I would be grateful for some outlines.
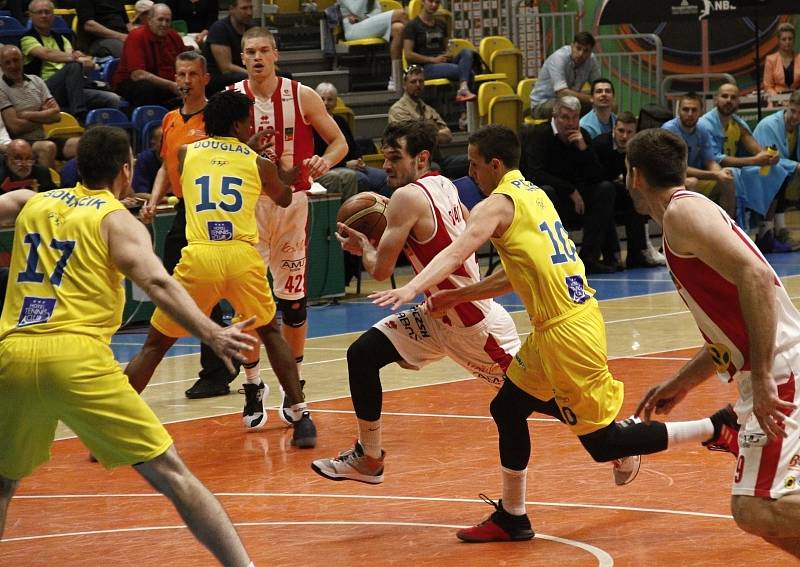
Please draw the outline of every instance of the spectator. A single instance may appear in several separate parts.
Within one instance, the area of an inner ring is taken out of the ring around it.
[[[385,172],[381,169],[366,166],[362,159],[361,152],[345,117],[332,113],[336,106],[338,93],[336,87],[330,83],[321,83],[315,88],[325,104],[327,110],[339,127],[346,139],[348,146],[348,152],[341,162],[335,165],[331,171],[343,169],[355,175],[358,191],[372,191],[377,192],[387,197],[391,197],[391,191],[387,184],[387,177]],[[327,146],[324,140],[315,131],[314,135],[315,145],[315,154],[323,155]],[[356,191],[345,195],[343,191],[342,202]],[[327,186],[323,180],[317,179],[322,185]]]
[[[49,170],[45,167],[35,163],[32,147],[27,141],[20,139],[15,139],[8,144],[6,156],[0,162],[0,191],[4,193],[19,189],[29,189],[35,191],[47,191],[55,188]]]
[[[142,26],[147,26],[154,4],[153,0],[138,0],[134,5],[134,10],[135,12],[133,20],[131,22],[131,29],[135,29]]]
[[[82,30],[89,52],[96,57],[112,56],[118,59],[122,53],[123,44],[131,27],[129,23],[123,0],[78,0],[76,8],[80,32]]]
[[[583,234],[580,255],[588,274],[613,273],[618,269],[619,244],[614,221],[614,199],[616,191],[612,183],[603,181],[601,168],[596,154],[592,148],[588,132],[579,128],[580,101],[572,95],[555,99],[553,107],[553,116],[550,121],[526,128],[522,135],[522,151],[520,167],[523,176],[548,191],[563,221],[567,224],[583,223]]]
[[[434,17],[440,5],[440,0],[422,0],[422,8],[420,14],[406,25],[403,31],[403,51],[407,64],[422,64],[427,79],[444,78],[460,82],[456,98],[456,102],[466,102],[477,98],[469,86],[473,81],[473,64],[474,52],[469,49],[462,49],[455,57],[449,52],[447,24]]]
[[[626,187],[626,167],[625,163],[627,142],[636,133],[637,119],[632,113],[625,111],[616,118],[613,131],[600,134],[592,140],[592,146],[596,153],[603,172],[602,176],[604,180],[612,182],[615,189],[615,208],[622,216],[626,231],[627,243],[626,268],[653,267],[664,265],[664,260],[652,257],[654,249],[647,239],[646,226],[649,218],[636,212]]]
[[[703,100],[697,93],[689,93],[678,98],[678,116],[665,123],[662,127],[675,133],[682,137],[688,147],[688,162],[686,187],[707,196],[716,202],[734,219],[736,211],[736,198],[733,173],[730,168],[723,168],[717,163],[712,147],[711,135],[705,127],[698,126]]]
[[[582,117],[580,121],[580,127],[587,131],[592,139],[597,137],[602,134],[612,133],[618,116],[612,111],[615,105],[615,93],[613,84],[608,78],[599,78],[592,82],[591,88],[592,106],[592,110]]]
[[[554,100],[558,97],[569,96],[575,97],[580,101],[583,110],[587,112],[591,108],[592,100],[591,96],[581,91],[583,84],[600,78],[600,66],[592,52],[595,45],[595,38],[589,32],[580,32],[575,35],[571,45],[564,46],[555,51],[545,60],[531,94],[531,111],[534,118],[548,119],[552,116]]]
[[[149,148],[139,153],[136,159],[132,181],[132,187],[134,192],[140,194],[150,194],[152,190],[157,174],[162,164],[161,154],[162,136],[162,127],[152,129]]]
[[[437,127],[437,144],[446,144],[452,141],[452,133],[446,123],[435,109],[422,100],[425,76],[423,68],[417,65],[412,65],[404,72],[403,79],[404,95],[390,107],[388,115],[388,123],[392,124],[410,120],[431,120]],[[439,154],[433,157],[441,166],[442,173],[451,180],[468,175],[468,160],[466,155],[444,157]]]
[[[777,207],[776,211],[783,211],[789,194],[797,190],[797,183],[800,177],[797,173],[800,169],[800,145],[798,141],[800,137],[800,89],[792,93],[787,108],[782,111],[774,113],[766,117],[759,122],[754,130],[754,137],[761,147],[775,146],[781,158],[780,166],[784,168],[794,168],[791,180]],[[794,247],[794,243],[786,226],[784,212],[776,212],[774,220],[775,239],[788,243]]]
[[[94,60],[73,48],[67,36],[52,31],[54,15],[54,4],[49,0],[33,0],[28,7],[32,25],[20,42],[25,64],[24,69],[25,73],[39,76],[44,80],[55,99],[66,111],[82,121],[90,108],[115,108],[119,106],[120,97],[116,93],[95,89],[85,88],[86,81],[84,74],[94,69]]]
[[[710,133],[716,161],[723,167],[730,167],[734,175],[735,193],[740,204],[739,223],[744,229],[748,228],[744,218],[745,208],[751,211],[751,227],[756,227],[756,243],[764,253],[791,251],[791,244],[774,238],[773,224],[777,205],[781,205],[781,214],[785,209],[785,195],[787,182],[795,170],[795,164],[787,160],[780,161],[778,152],[765,149],[754,138],[748,125],[736,112],[739,107],[739,89],[735,84],[725,83],[718,88],[715,99],[715,107],[701,117],[698,123]]]
[[[390,44],[391,70],[387,90],[395,91],[402,72],[402,64],[401,59],[403,47],[403,29],[407,21],[407,16],[403,10],[394,10],[383,12],[380,2],[376,0],[337,0],[341,10],[344,35],[346,40],[352,40],[376,37],[381,37]]]
[[[779,51],[766,56],[763,80],[763,88],[767,95],[772,96],[797,89],[800,85],[800,53],[796,54],[794,49],[795,35],[795,27],[791,24],[786,22],[779,25],[777,29]]]
[[[23,74],[22,56],[21,51],[15,46],[0,46],[0,68],[4,72],[0,82],[0,114],[9,134],[13,138],[22,138],[32,143],[33,151],[39,164],[49,168],[54,166],[57,146],[51,141],[45,140],[43,124],[59,122],[60,116],[60,108],[57,102],[52,96],[44,81],[40,77]]]
[[[181,38],[171,27],[171,11],[167,5],[159,3],[154,5],[147,25],[133,30],[126,39],[121,60],[112,80],[115,89],[134,107],[145,105],[173,106],[179,93],[175,80],[175,59],[178,54],[189,49],[184,44]]]
[[[166,0],[172,11],[173,18],[176,20],[182,20],[186,22],[189,33],[196,34],[195,39],[198,43],[202,43],[207,35],[210,26],[219,20],[219,4],[218,0]]]
[[[242,47],[242,36],[246,30],[252,27],[253,5],[252,0],[233,0],[229,8],[227,17],[212,24],[202,48],[203,53],[208,63],[208,70],[211,76],[211,80],[206,91],[209,95],[219,91],[229,85],[243,80],[248,77],[241,58]]]

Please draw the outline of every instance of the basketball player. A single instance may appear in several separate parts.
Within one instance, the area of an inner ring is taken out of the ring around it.
[[[715,374],[727,381],[735,379],[740,395],[735,407],[740,423],[738,459],[732,487],[732,510],[739,527],[800,558],[800,434],[796,422],[800,419],[798,377],[800,373],[800,317],[781,281],[746,234],[712,201],[683,187],[688,150],[682,140],[666,130],[654,129],[637,134],[628,144],[628,186],[637,211],[649,215],[663,227],[663,244],[668,267],[680,295],[691,312],[705,340],[705,347],[672,378],[650,389],[637,409],[648,421],[653,411],[657,414],[669,413],[693,388]]]
[[[155,303],[216,351],[229,367],[241,348],[250,348],[254,341],[242,330],[252,319],[224,329],[205,317],[181,286],[171,278],[152,251],[149,234],[118,200],[130,192],[131,152],[127,134],[121,129],[99,126],[86,131],[78,146],[77,161],[83,183],[72,189],[60,189],[34,195],[21,190],[0,197],[0,218],[10,221],[17,217],[11,267],[12,286],[8,290],[0,323],[0,534],[2,536],[8,506],[19,481],[47,461],[59,419],[69,426],[107,469],[130,464],[155,488],[169,498],[196,537],[225,565],[241,567],[252,564],[235,530],[219,502],[189,470],[178,455],[170,435],[123,375],[108,345],[120,324],[124,300],[123,273],[146,291]]]
[[[505,381],[490,407],[499,435],[503,496],[499,503],[486,499],[497,508],[488,520],[474,527],[457,531],[458,538],[470,542],[531,540],[533,532],[525,507],[527,465],[531,449],[527,419],[535,410],[565,422],[597,462],[614,461],[614,480],[619,486],[631,482],[639,472],[640,455],[663,450],[672,442],[717,440],[725,426],[731,427],[732,413],[727,407],[708,419],[673,424],[645,423],[633,418],[620,422],[614,421],[623,401],[623,385],[612,377],[607,366],[606,339],[603,321],[593,290],[587,284],[583,265],[552,204],[542,190],[524,179],[518,169],[520,147],[515,133],[507,128],[492,124],[470,135],[468,149],[471,175],[487,198],[474,207],[464,232],[428,263],[427,267],[402,288],[371,294],[377,304],[397,307],[441,281],[490,238],[498,251],[504,268],[478,283],[439,292],[428,299],[428,308],[436,313],[464,300],[477,300],[515,291],[523,301],[534,328],[508,368]]]
[[[266,28],[257,27],[247,30],[242,37],[242,59],[249,77],[227,88],[245,94],[255,102],[251,111],[251,134],[263,131],[274,132],[273,142],[264,155],[282,164],[285,169],[300,167],[300,174],[293,186],[292,204],[283,210],[265,196],[260,199],[257,209],[259,240],[257,247],[272,275],[274,291],[282,319],[282,333],[292,349],[300,373],[307,331],[306,294],[306,228],[308,213],[308,200],[306,192],[311,187],[311,180],[324,174],[344,157],[348,151],[347,142],[319,96],[314,90],[295,81],[277,76],[275,66],[279,57],[274,38]],[[289,399],[284,395],[278,414],[285,423],[290,424],[301,416],[290,409]],[[257,349],[254,358],[245,363],[245,373],[249,382],[259,376]],[[326,142],[328,146],[323,156],[314,155],[314,129]]]
[[[354,447],[335,458],[314,461],[311,468],[321,475],[334,480],[350,479],[375,484],[383,481],[383,460],[381,421],[382,393],[379,372],[381,368],[395,362],[405,368],[419,369],[446,356],[498,389],[502,383],[504,373],[520,345],[513,321],[503,307],[491,300],[455,304],[443,317],[435,318],[422,305],[388,316],[374,325],[349,347],[347,354],[350,391],[358,423],[358,439]],[[420,272],[426,263],[464,231],[468,212],[459,199],[457,188],[448,178],[431,172],[430,164],[437,142],[436,126],[424,121],[409,121],[389,125],[383,136],[384,169],[393,192],[386,211],[387,227],[376,248],[363,234],[340,223],[338,228],[346,235],[337,237],[346,251],[363,257],[364,268],[381,282],[391,276],[400,252],[404,250],[415,271]],[[469,255],[437,286],[432,286],[427,292],[467,285],[480,280],[479,267],[474,255]]]
[[[264,263],[254,246],[258,237],[254,208],[262,193],[284,208],[291,202],[291,189],[279,179],[277,167],[243,142],[248,139],[252,102],[244,94],[226,91],[213,96],[204,110],[207,138],[182,147],[178,155],[178,164],[187,212],[187,245],[173,274],[203,310],[208,311],[223,298],[227,298],[238,313],[256,315],[255,329],[265,346],[272,366],[291,403],[291,408],[299,417],[294,421],[293,444],[299,447],[313,447],[316,443],[316,430],[302,397],[297,370],[291,351],[281,334],[276,318],[276,308],[268,285]],[[141,351],[131,360],[125,371],[137,391],[141,391],[149,381],[156,367],[177,338],[186,334],[184,328],[158,308],[153,315],[147,338]],[[243,420],[248,429],[260,429],[266,421],[263,404],[263,384],[249,383],[245,385],[246,403]]]
[[[187,245],[186,234],[186,215],[178,170],[178,151],[182,146],[206,137],[203,113],[206,103],[205,90],[210,78],[207,71],[205,58],[196,51],[188,51],[177,55],[175,78],[182,101],[182,106],[167,113],[162,120],[162,143],[161,150],[162,164],[157,174],[149,202],[142,207],[140,217],[143,222],[150,223],[154,217],[157,205],[170,190],[179,200],[176,205],[173,223],[165,239],[163,260],[167,271],[171,274],[180,259],[182,249]],[[190,399],[213,397],[229,393],[229,383],[233,377],[212,350],[203,343],[200,358],[202,368],[197,382],[184,393]],[[222,311],[218,305],[211,311],[211,319],[222,325]]]

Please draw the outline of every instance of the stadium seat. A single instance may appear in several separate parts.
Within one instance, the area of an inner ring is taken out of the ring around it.
[[[116,109],[110,108],[102,108],[92,110],[88,113],[85,122],[87,127],[93,124],[101,124],[109,126],[113,126],[125,129],[132,129],[132,125],[125,114]]]
[[[516,92],[522,101],[523,109],[524,122],[528,124],[532,123],[532,118],[530,115],[530,95],[536,82],[536,78],[527,78],[520,80],[517,86]]]
[[[110,85],[113,76],[119,64],[120,60],[119,58],[115,58],[110,60],[103,66],[102,71],[102,80]]]
[[[398,10],[403,10],[403,7],[400,1],[394,0],[380,0],[380,4],[383,11]]]
[[[78,27],[78,22],[77,13],[75,9],[54,8],[54,14],[58,17],[63,18],[69,25],[73,33],[77,36]]]
[[[522,75],[522,54],[520,50],[516,48],[510,40],[502,36],[489,36],[483,38],[480,43],[480,53],[481,57],[493,73],[505,73],[506,77],[505,81],[514,89],[516,89],[517,84]]]
[[[68,138],[74,136],[79,136],[84,132],[84,128],[80,126],[76,118],[70,114],[65,112],[61,112],[59,122],[48,124],[43,124],[44,133],[46,138],[50,139],[55,138]]]
[[[139,150],[140,152],[148,149],[149,145],[150,138],[153,130],[161,126],[162,123],[161,120],[151,120],[144,125],[141,131],[141,135],[139,136],[140,142],[140,146]]]
[[[134,146],[139,151],[146,149],[148,142],[148,138],[144,137],[144,129],[147,124],[152,121],[157,121],[160,123],[164,116],[168,111],[165,107],[154,105],[145,105],[134,109],[131,119],[135,137]]]
[[[499,81],[490,81],[480,85],[478,92],[478,108],[481,124],[498,124],[506,126],[517,132],[522,122],[522,100],[511,89],[507,83]]]
[[[172,20],[171,25],[172,29],[179,33],[182,36],[188,34],[188,23],[184,20]]]
[[[21,38],[26,32],[26,30],[20,22],[11,16],[0,16],[0,43],[5,44],[13,44],[18,46]]]
[[[341,97],[337,97],[337,102],[335,107],[333,111],[333,114],[341,115],[345,118],[352,133],[354,133],[355,125],[355,118],[354,111],[349,107],[346,104]]]

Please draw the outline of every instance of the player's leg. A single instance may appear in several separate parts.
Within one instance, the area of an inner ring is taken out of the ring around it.
[[[173,445],[160,455],[149,461],[134,465],[135,469],[157,490],[169,498],[189,528],[198,540],[211,551],[222,564],[228,566],[244,567],[250,565],[250,559],[232,523],[220,503],[213,495],[191,472],[182,461]]]
[[[737,525],[743,530],[759,537],[792,555],[800,558],[800,494],[790,494],[777,499],[765,498],[753,496],[733,495],[731,502],[732,512]]]
[[[2,540],[7,512],[9,504],[18,484],[18,481],[10,479],[0,475],[0,540]]]
[[[148,331],[147,337],[141,349],[131,360],[126,366],[124,371],[135,390],[140,393],[145,389],[157,367],[163,359],[169,349],[175,342],[176,338],[167,336],[162,333],[151,325]]]

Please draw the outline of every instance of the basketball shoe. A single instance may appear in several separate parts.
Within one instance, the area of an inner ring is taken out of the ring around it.
[[[739,452],[738,434],[740,426],[739,426],[736,415],[731,404],[729,404],[715,413],[711,418],[713,424],[715,433],[713,438],[701,444],[712,451],[728,452],[737,457]]]
[[[282,387],[280,387],[281,399],[281,403],[277,410],[280,418],[285,424],[290,425],[294,424],[294,420],[291,409],[291,404]],[[300,379],[300,384],[301,394],[304,390],[305,380]]]
[[[502,500],[495,502],[483,494],[479,494],[480,498],[495,507],[495,512],[483,522],[475,526],[458,530],[455,535],[461,540],[470,543],[480,543],[502,541],[525,541],[534,538],[534,532],[527,514],[521,515],[511,515],[502,508]]]
[[[378,484],[383,482],[384,476],[384,465],[385,451],[380,452],[382,456],[378,459],[365,455],[360,442],[356,441],[354,447],[345,451],[333,459],[322,459],[313,461],[311,466],[313,470],[322,476],[332,480],[353,480],[371,484]]]
[[[641,455],[635,455],[613,460],[613,475],[615,484],[619,486],[627,485],[637,477],[640,469],[641,461]]]
[[[257,385],[248,383],[243,384],[245,396],[245,405],[243,411],[242,418],[245,428],[249,431],[256,431],[264,428],[267,422],[267,416],[264,405],[264,400],[268,395],[269,390],[263,382]]]

